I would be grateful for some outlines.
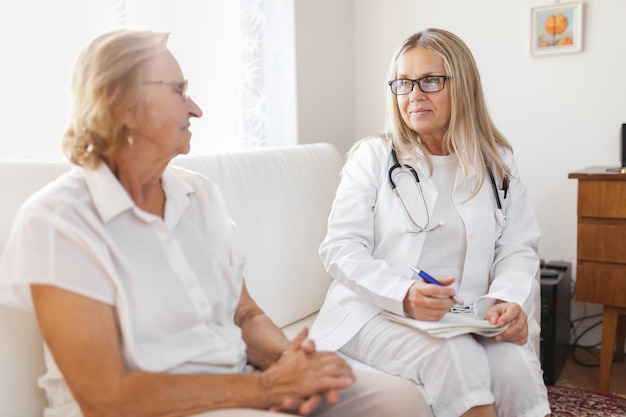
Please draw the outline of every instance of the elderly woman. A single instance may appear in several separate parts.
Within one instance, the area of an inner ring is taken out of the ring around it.
[[[334,349],[380,370],[412,380],[423,389],[435,416],[546,416],[550,411],[539,361],[529,340],[527,318],[538,290],[535,277],[539,267],[537,249],[540,233],[525,185],[521,182],[509,143],[496,128],[488,114],[475,61],[466,44],[454,34],[440,29],[429,29],[406,38],[392,59],[389,77],[387,134],[356,143],[346,164],[329,219],[327,235],[319,250],[326,268],[335,279],[310,335],[322,349]],[[498,326],[510,326],[496,338],[484,338],[466,334],[447,339],[438,338],[392,322],[379,313],[385,311],[425,321],[438,321],[458,302],[456,309],[472,312]],[[413,272],[414,265],[439,278],[439,284],[422,282]]]
[[[236,416],[257,416],[280,411],[325,416],[410,416],[420,401],[413,386],[400,378],[363,373],[357,374],[333,352],[317,352],[305,332],[290,342],[250,298],[242,276],[243,260],[232,245],[232,225],[218,189],[212,181],[193,172],[167,165],[174,156],[190,151],[190,118],[203,115],[197,104],[187,95],[187,82],[176,60],[166,46],[168,34],[125,30],[104,34],[90,43],[77,59],[72,82],[74,108],[70,126],[63,140],[63,150],[77,167],[32,197],[22,208],[0,263],[0,301],[18,307],[34,309],[44,338],[47,370],[40,382],[49,397],[48,417],[109,416],[183,416],[207,411],[207,416],[234,415],[219,409],[238,409]]]

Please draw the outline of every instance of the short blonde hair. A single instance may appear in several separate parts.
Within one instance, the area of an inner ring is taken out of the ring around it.
[[[123,120],[123,112],[135,105],[140,83],[140,70],[143,64],[156,56],[165,49],[169,34],[165,33],[122,29],[100,35],[85,47],[79,55],[73,69],[71,85],[72,107],[69,124],[62,141],[62,150],[72,163],[92,168],[97,167],[101,159],[106,159],[115,155],[119,150],[128,145],[128,132]]]
[[[407,38],[394,54],[388,71],[388,80],[396,80],[399,60],[404,53],[413,48],[423,48],[433,52],[443,59],[446,72],[450,78],[445,84],[450,87],[451,101],[451,116],[449,128],[444,138],[444,143],[457,157],[466,179],[474,167],[479,176],[478,188],[483,182],[487,164],[491,166],[500,178],[510,174],[509,169],[503,162],[498,151],[499,146],[512,150],[511,145],[499,131],[489,116],[477,66],[470,49],[459,37],[452,33],[441,29],[429,28]],[[386,138],[390,140],[398,153],[413,156],[412,148],[416,146],[422,148],[427,159],[428,165],[432,169],[429,153],[417,138],[416,133],[402,120],[396,97],[388,89],[387,94]]]

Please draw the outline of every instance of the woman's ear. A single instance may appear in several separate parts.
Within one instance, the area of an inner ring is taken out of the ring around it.
[[[136,124],[134,108],[126,108],[128,109],[123,109],[119,111],[120,114],[118,115],[122,120],[125,127],[129,130],[135,129],[136,125]]]

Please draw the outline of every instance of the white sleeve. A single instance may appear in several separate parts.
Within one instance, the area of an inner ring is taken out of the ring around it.
[[[483,314],[499,299],[519,304],[528,315],[531,310],[539,289],[536,279],[539,263],[538,246],[541,234],[530,196],[525,185],[521,180],[518,168],[511,154],[507,153],[505,160],[511,169],[510,185],[505,199],[504,192],[500,190],[500,197],[506,218],[506,225],[500,237],[495,243],[495,255],[490,274],[491,281],[488,295],[478,298],[475,306],[478,314]]]
[[[114,285],[108,277],[107,266],[102,260],[108,258],[105,246],[89,236],[88,227],[78,216],[63,217],[62,210],[55,210],[48,206],[28,205],[21,209],[16,218],[13,229],[0,259],[0,303],[17,308],[33,310],[29,284],[50,284],[92,298],[107,304],[114,304]]]
[[[380,141],[368,141],[362,143],[346,163],[342,171],[342,176],[329,218],[327,235],[320,247],[320,254],[325,268],[332,277],[346,287],[375,305],[398,314],[404,314],[402,302],[410,286],[414,283],[407,268],[401,269],[394,267],[383,259],[373,256],[377,244],[374,231],[374,207],[378,202],[379,188],[387,184],[385,180],[390,149]]]

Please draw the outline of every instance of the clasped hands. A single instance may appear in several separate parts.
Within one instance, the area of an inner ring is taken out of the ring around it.
[[[273,401],[276,405],[271,406],[269,410],[307,415],[321,405],[325,396],[329,404],[336,404],[339,400],[339,390],[347,388],[353,384],[355,379],[350,366],[334,352],[317,352],[313,341],[308,338],[308,330],[304,329],[290,344],[288,348],[273,365],[263,372],[263,379],[267,386],[268,393],[276,397],[278,401]]]
[[[403,307],[406,314],[416,320],[429,321],[439,321],[444,315],[455,303],[450,297],[455,295],[455,290],[450,286],[455,280],[451,277],[436,277],[442,286],[433,285],[417,280],[409,289],[403,301]],[[498,299],[495,304],[487,311],[485,319],[491,323],[502,327],[510,323],[509,327],[494,339],[499,342],[505,341],[521,345],[525,344],[528,338],[528,332],[527,315],[517,303],[506,302]]]

